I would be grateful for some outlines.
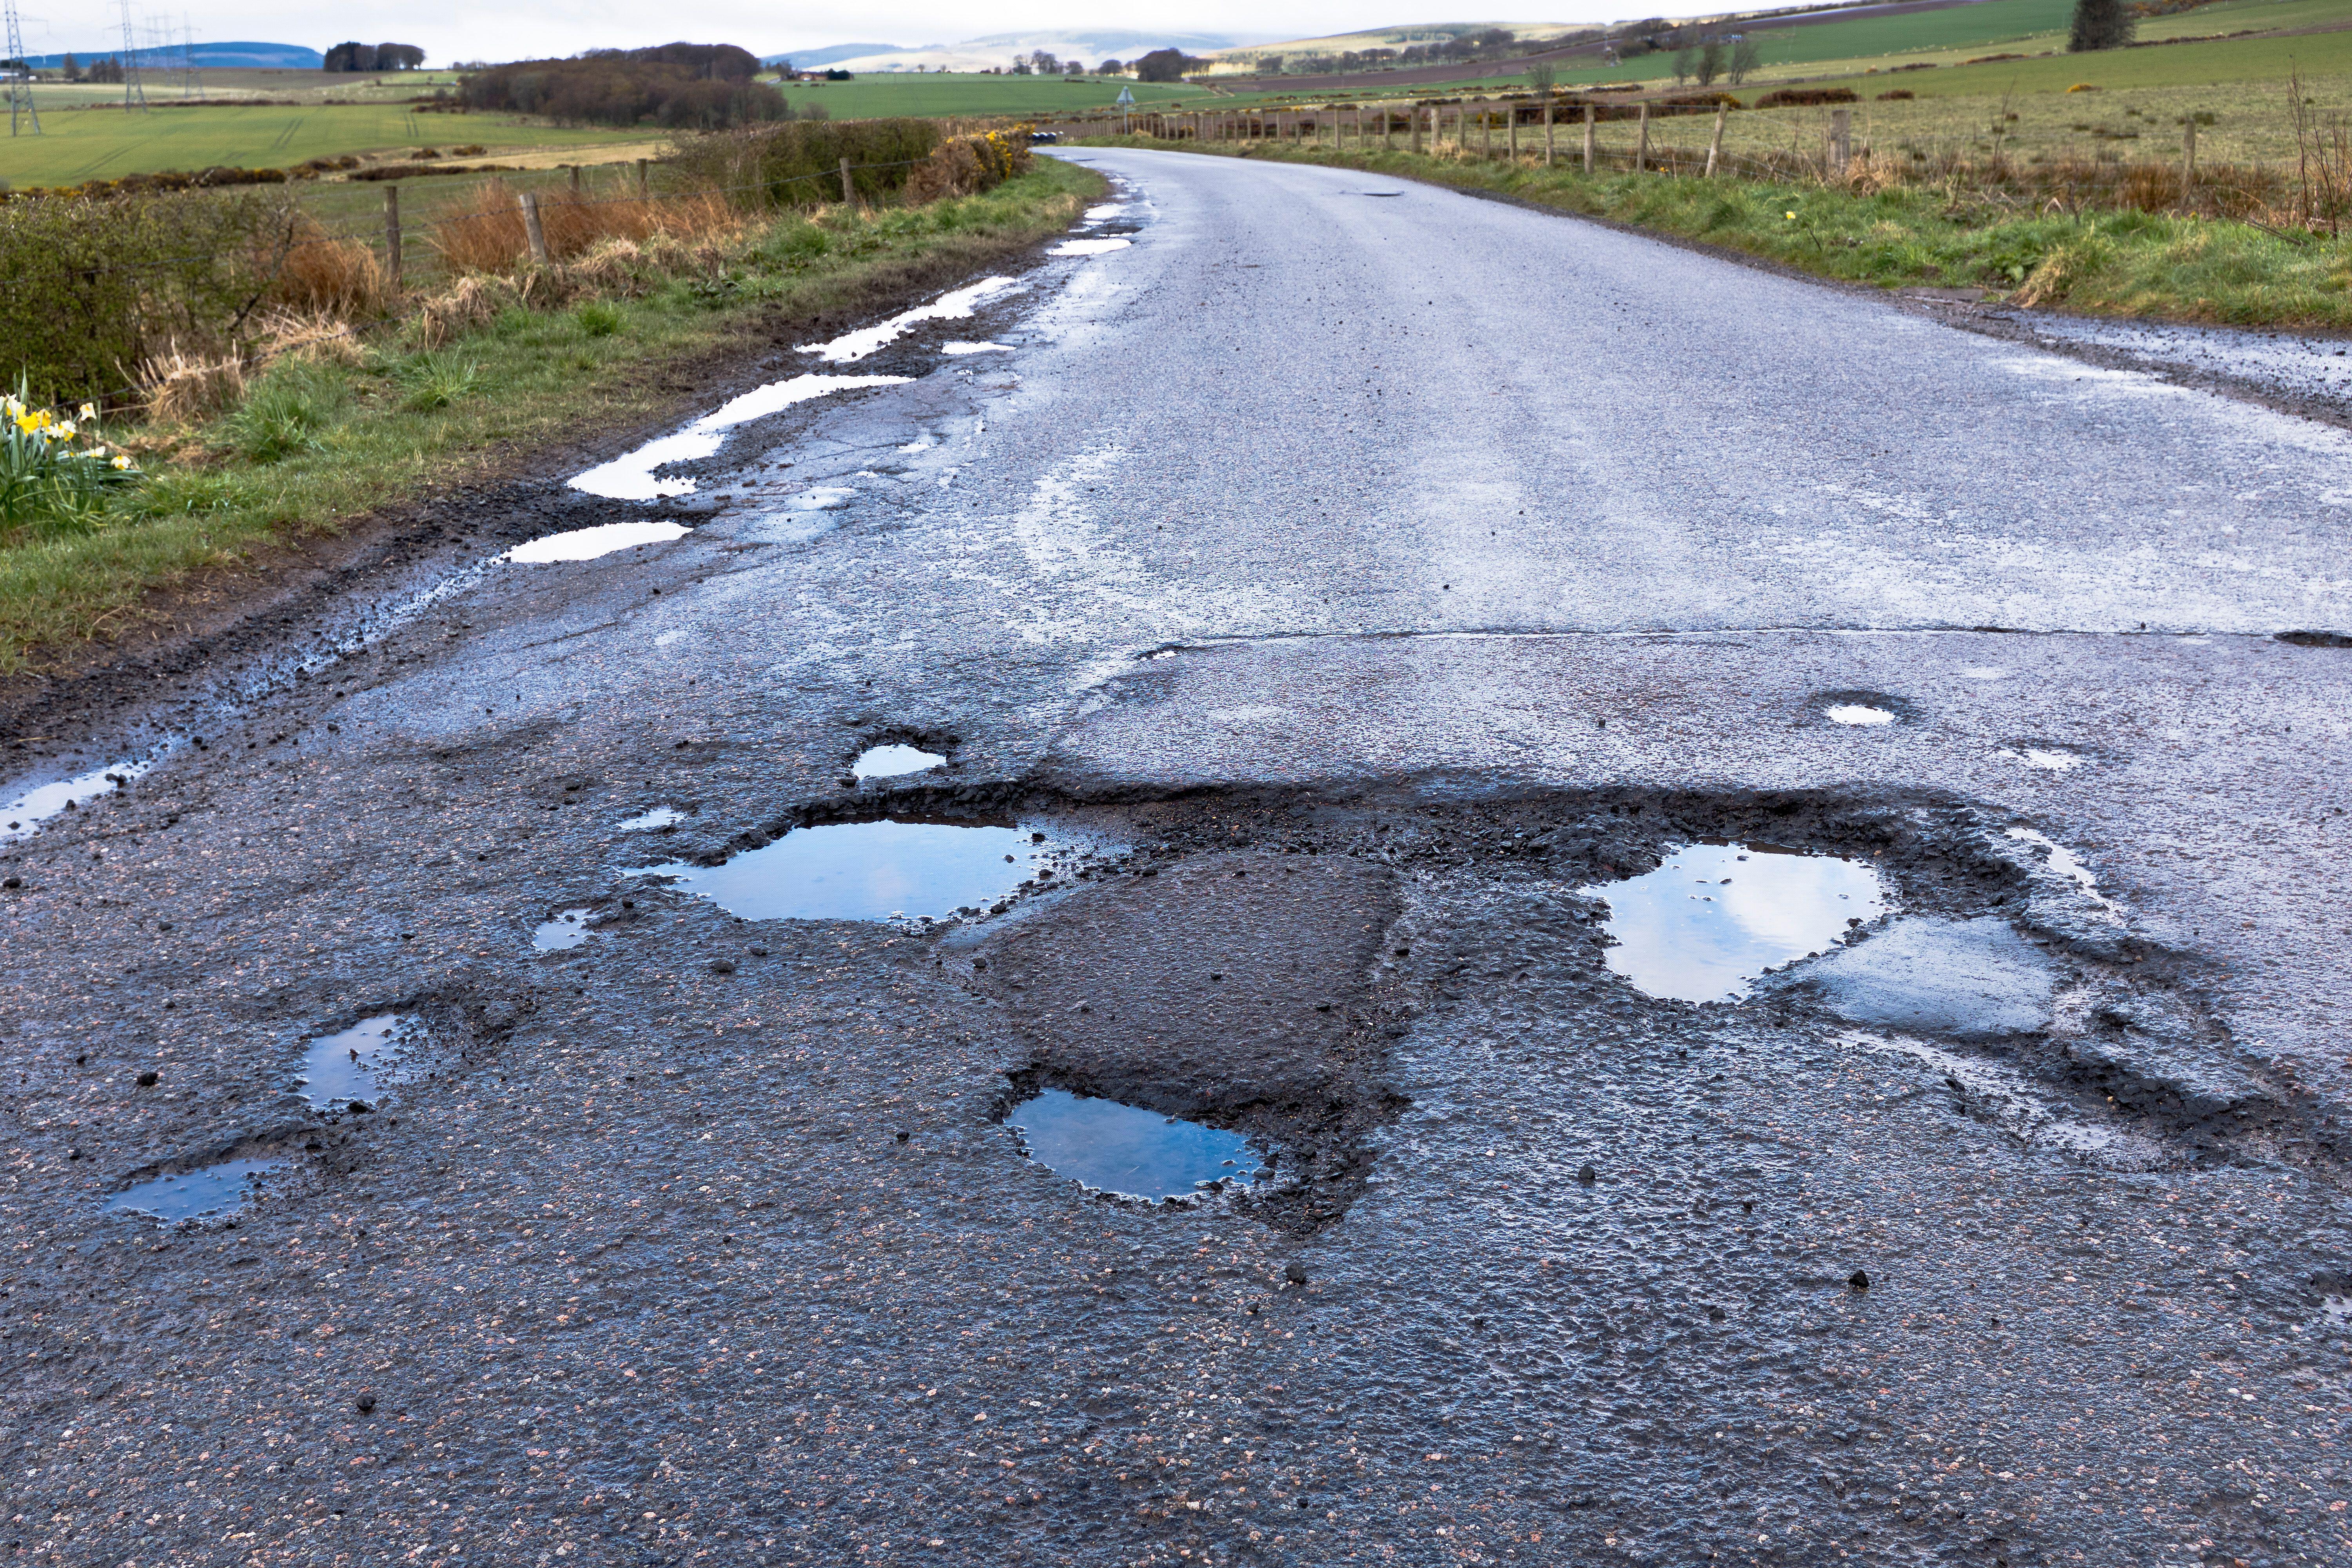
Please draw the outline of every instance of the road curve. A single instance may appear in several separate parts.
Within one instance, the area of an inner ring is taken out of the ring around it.
[[[1579,221],[1347,172],[1142,152],[1072,150],[1121,187],[1062,254],[861,355],[782,354],[702,432],[614,431],[603,472],[667,433],[668,500],[589,496],[555,473],[521,505],[453,498],[442,523],[467,567],[391,613],[292,626],[268,699],[164,710],[188,739],[134,782],[0,839],[0,1215],[7,1534],[21,1562],[1005,1563],[2312,1563],[2347,1558],[2342,1383],[2352,1312],[2343,1163],[2346,660],[2345,593],[2352,436]],[[1601,929],[1623,880],[1697,843],[1849,858],[1884,893],[1740,1001],[1675,1001],[1630,984]],[[1026,1158],[1005,1117],[1034,1089],[1070,1088],[1245,1133],[1276,1161],[1265,1188],[1173,1205],[1108,1202]],[[881,815],[996,830],[957,889],[852,878],[862,896],[944,921],[730,915],[719,861]],[[186,1227],[125,1212],[142,1183],[236,1174],[265,1166],[260,1197]],[[618,524],[629,548],[494,560],[520,536]],[[858,781],[851,762],[881,742],[939,752],[939,770]],[[356,1053],[398,1016],[406,1056],[374,1078]]]

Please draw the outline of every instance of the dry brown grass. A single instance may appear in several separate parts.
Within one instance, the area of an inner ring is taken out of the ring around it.
[[[174,343],[165,353],[150,357],[138,366],[135,377],[142,403],[151,424],[178,426],[193,424],[223,412],[243,399],[246,384],[243,363],[235,355],[211,356],[186,354]]]
[[[445,290],[424,300],[411,326],[413,334],[423,348],[436,348],[456,337],[488,323],[506,309],[521,302],[521,294],[511,282],[502,277],[476,273],[459,277]]]
[[[604,241],[621,240],[641,243],[660,237],[704,241],[739,230],[741,221],[720,196],[696,195],[655,198],[598,198],[545,190],[538,195],[541,228],[551,260],[561,262],[587,254]],[[509,272],[524,262],[529,254],[527,230],[516,194],[500,178],[488,180],[459,205],[446,210],[435,219],[434,242],[452,273]]]
[[[277,273],[270,295],[273,302],[301,311],[343,316],[381,314],[396,293],[383,266],[370,247],[356,241],[331,237],[309,215],[298,215],[292,241]]]
[[[287,356],[319,363],[358,364],[364,360],[364,346],[352,321],[327,311],[304,311],[275,307],[262,313],[252,325],[252,359],[264,364]]]

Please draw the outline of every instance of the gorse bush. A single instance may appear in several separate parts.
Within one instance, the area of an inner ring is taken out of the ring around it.
[[[128,455],[110,447],[103,438],[95,405],[84,404],[76,418],[66,418],[32,404],[26,395],[26,383],[20,378],[16,394],[0,397],[0,542],[15,543],[26,535],[40,537],[94,531],[100,525],[110,493],[136,484],[143,477]]]

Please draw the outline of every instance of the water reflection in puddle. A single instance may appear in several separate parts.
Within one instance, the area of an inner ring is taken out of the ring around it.
[[[638,874],[669,877],[734,914],[752,920],[879,920],[945,916],[959,910],[978,911],[1010,895],[1047,849],[1013,827],[886,820],[793,829],[770,845],[740,854],[716,868],[680,862],[641,868]]]
[[[1005,1120],[1017,1132],[1026,1156],[1091,1188],[1146,1199],[1187,1195],[1221,1178],[1246,1187],[1260,1174],[1263,1163],[1244,1136],[1111,1101],[1048,1089],[1015,1108]]]
[[[1048,254],[1059,257],[1075,257],[1097,255],[1129,247],[1131,241],[1123,237],[1095,237],[1066,240],[1052,247]]]
[[[282,1160],[252,1159],[229,1162],[189,1172],[163,1175],[138,1184],[107,1199],[103,1212],[139,1214],[167,1223],[215,1216],[229,1212],[249,1200],[266,1178],[284,1169],[288,1163]]]
[[[1858,921],[1867,923],[1885,912],[1888,905],[1875,870],[1859,861],[1731,845],[1699,844],[1675,850],[1659,868],[1638,877],[1583,890],[1605,900],[1611,911],[1604,927],[1618,942],[1607,952],[1607,965],[1649,995],[1695,1002],[1739,1001],[1763,972],[1828,949]]]
[[[853,765],[853,774],[859,779],[900,776],[938,767],[946,762],[945,756],[904,744],[887,744],[869,748],[858,755]]]
[[[938,300],[821,344],[801,345],[799,352],[817,354],[827,363],[844,363],[864,358],[881,349],[913,327],[926,321],[971,318],[982,301],[1018,287],[1015,279],[1005,277],[992,277],[945,295]]]
[[[586,941],[590,933],[586,921],[592,910],[582,908],[562,910],[535,928],[532,939],[533,949],[543,952],[566,951],[579,946]]]
[[[912,378],[888,375],[829,376],[804,374],[761,386],[736,398],[682,430],[645,444],[629,454],[580,474],[569,481],[572,488],[614,499],[641,500],[693,493],[697,482],[689,478],[656,479],[659,468],[711,457],[720,449],[726,432],[732,427],[838,391],[904,384]]]
[[[1834,723],[1852,726],[1875,726],[1892,723],[1896,715],[1885,710],[1861,704],[1841,704],[1826,708],[1823,714]]]
[[[399,1047],[414,1037],[415,1020],[401,1014],[385,1014],[364,1019],[345,1030],[310,1041],[299,1085],[311,1105],[323,1110],[354,1101],[372,1102],[379,1097],[381,1085],[389,1081]]]
[[[625,819],[616,825],[617,831],[627,832],[649,831],[674,825],[683,819],[684,814],[677,809],[665,806],[651,809],[636,816]]]
[[[508,552],[504,558],[514,563],[537,563],[586,561],[632,547],[665,542],[685,536],[691,530],[673,521],[639,521],[604,525],[571,531],[538,539]]]
[[[29,835],[47,819],[82,803],[113,792],[150,771],[181,743],[176,738],[146,758],[110,764],[81,774],[30,788],[0,809],[0,840]]]
[[[971,342],[959,341],[948,342],[943,346],[941,352],[949,356],[963,356],[995,352],[1012,352],[1011,346],[991,342]]]

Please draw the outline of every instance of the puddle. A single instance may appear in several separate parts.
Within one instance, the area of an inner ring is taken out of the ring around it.
[[[1885,710],[1861,704],[1841,704],[1826,708],[1823,715],[1835,723],[1853,726],[1875,726],[1892,723],[1896,716]]]
[[[2006,834],[2011,839],[2030,843],[2042,849],[2052,868],[2073,881],[2083,893],[2101,906],[2116,923],[2121,923],[2123,916],[2121,905],[2097,891],[2095,875],[2070,851],[2037,831],[2021,827],[2011,827]]]
[[[959,341],[946,343],[941,352],[950,356],[962,356],[994,352],[1013,352],[1011,346],[991,342],[966,342]]]
[[[1695,1002],[1740,1001],[1765,971],[1835,948],[1853,921],[1866,924],[1886,911],[1887,901],[1874,869],[1858,861],[1741,846],[1699,844],[1675,850],[1659,868],[1641,876],[1582,890],[1605,900],[1611,911],[1604,927],[1617,941],[1607,952],[1607,966],[1649,995]]]
[[[535,928],[532,939],[533,949],[543,952],[565,951],[578,947],[591,935],[586,921],[592,910],[583,908],[562,910]]]
[[[507,552],[504,559],[516,563],[531,563],[585,561],[629,548],[664,542],[685,536],[691,530],[673,521],[640,521],[604,525],[562,532],[534,541]]]
[[[886,820],[793,829],[770,845],[738,855],[718,868],[679,862],[641,868],[636,874],[669,877],[734,914],[751,920],[882,920],[946,916],[958,910],[982,910],[1011,895],[1049,848],[1017,828]]]
[[[310,1041],[299,1085],[311,1105],[323,1110],[353,1101],[372,1103],[380,1096],[382,1083],[388,1082],[398,1047],[415,1034],[415,1019],[389,1013],[364,1019],[346,1030]]]
[[[2083,759],[2072,753],[2059,751],[2032,748],[2015,749],[2001,748],[1999,754],[2033,769],[2053,772],[2069,772],[2082,765]]]
[[[684,814],[677,809],[665,806],[652,809],[638,816],[625,820],[616,825],[617,831],[627,832],[649,831],[674,825],[684,819]]]
[[[853,773],[858,778],[896,777],[920,772],[942,765],[947,759],[944,755],[901,744],[887,744],[869,748],[857,757],[853,765]]]
[[[817,486],[795,494],[783,503],[786,510],[807,511],[838,510],[848,506],[856,498],[857,492],[853,488],[835,486]]]
[[[80,774],[31,788],[0,809],[0,839],[30,835],[44,822],[74,805],[111,793],[150,771],[181,743],[175,739],[150,756],[137,761],[114,763]]]
[[[1102,254],[1129,247],[1132,241],[1123,237],[1095,237],[1066,240],[1051,248],[1047,254],[1058,257],[1078,257]]]
[[[1098,223],[1121,216],[1126,210],[1124,203],[1108,203],[1096,205],[1086,210],[1083,217],[1089,223]]]
[[[189,1172],[159,1176],[113,1195],[103,1205],[103,1212],[138,1214],[167,1223],[205,1218],[226,1214],[250,1200],[265,1179],[287,1167],[284,1160],[251,1159],[229,1162]]]
[[[1188,1195],[1222,1178],[1245,1188],[1262,1173],[1263,1162],[1244,1136],[1112,1101],[1047,1089],[1013,1110],[1005,1123],[1015,1131],[1027,1157],[1090,1188],[1145,1199]]]
[[[1019,286],[1014,279],[1004,277],[992,277],[945,295],[935,301],[821,344],[801,345],[799,352],[815,353],[828,363],[850,363],[874,353],[916,326],[926,321],[967,319],[974,314],[979,303]]]
[[[569,481],[572,488],[612,499],[643,500],[693,493],[697,482],[690,478],[661,479],[655,476],[661,468],[712,457],[719,450],[728,429],[839,391],[906,384],[911,377],[887,375],[830,376],[803,374],[759,387],[738,397],[677,432],[646,444],[621,458],[585,471]]]

